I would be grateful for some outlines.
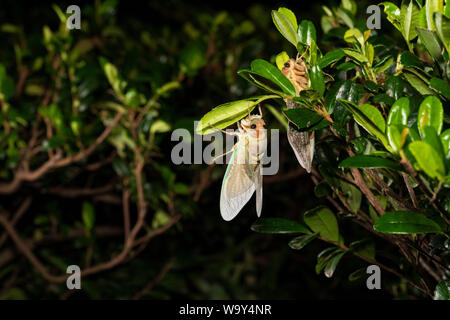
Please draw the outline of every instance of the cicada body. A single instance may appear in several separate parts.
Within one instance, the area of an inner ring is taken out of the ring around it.
[[[220,207],[221,215],[224,220],[229,221],[236,217],[239,212],[250,199],[256,190],[256,206],[257,216],[260,216],[262,209],[262,167],[261,160],[267,148],[267,135],[264,121],[261,115],[250,115],[240,122],[238,135],[239,140],[233,148],[234,150],[223,179],[220,201]]]

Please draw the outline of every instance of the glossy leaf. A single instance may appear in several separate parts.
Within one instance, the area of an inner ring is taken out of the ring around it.
[[[411,41],[417,36],[417,32],[415,28],[417,26],[419,26],[419,9],[416,4],[414,0],[407,1],[403,0],[401,5],[400,14],[400,18],[401,30],[404,37],[407,42]]]
[[[318,64],[321,69],[322,69],[330,65],[331,64],[336,62],[343,58],[345,55],[344,51],[341,49],[336,49],[327,53],[321,58],[319,59]]]
[[[434,14],[434,22],[435,20],[436,31],[440,39],[444,45],[448,53],[450,53],[450,18],[448,18],[442,14],[437,12],[435,13]]]
[[[439,282],[435,289],[433,300],[450,300],[450,280],[446,279],[448,280],[443,280]]]
[[[344,35],[344,39],[345,41],[350,43],[357,42],[359,43],[361,47],[364,46],[365,41],[363,35],[359,29],[357,28],[351,28],[346,31]]]
[[[354,105],[356,104],[344,100],[340,100],[344,105],[353,115],[356,121],[363,127],[371,134],[375,136],[388,148],[388,145],[386,137],[384,133],[386,127],[384,118],[380,112],[377,108],[373,106],[368,104],[364,104],[360,106]]]
[[[447,171],[450,171],[450,129],[446,129],[440,136],[440,138],[446,163]]]
[[[409,129],[406,125],[401,125],[391,124],[393,125],[388,125],[386,132],[387,139],[389,144],[392,148],[394,152],[399,152],[403,147],[406,141],[408,134],[410,130]]]
[[[425,3],[426,11],[426,17],[429,31],[430,30],[436,30],[436,27],[434,19],[433,14],[437,12],[439,13],[443,13],[443,0],[426,0],[426,5]]]
[[[408,147],[410,152],[414,156],[418,163],[421,169],[429,176],[433,178],[443,179],[446,170],[445,169],[444,162],[437,151],[429,144],[423,141],[412,141]]]
[[[257,87],[271,93],[279,95],[280,97],[287,98],[291,96],[291,95],[285,93],[276,85],[273,82],[249,69],[240,69],[242,70],[238,70],[237,74],[243,78]]]
[[[331,278],[333,275],[335,271],[337,266],[341,259],[346,253],[345,251],[341,251],[333,256],[327,263],[324,268],[324,273],[326,277]]]
[[[416,27],[419,37],[427,50],[430,54],[434,60],[438,61],[442,58],[441,51],[441,47],[436,37],[436,33],[433,31],[428,30],[418,27]]]
[[[297,33],[297,25],[294,26],[289,18],[287,17],[282,13],[278,11],[272,10],[272,19],[276,27],[281,34],[291,43],[296,47],[300,39]]]
[[[197,125],[196,129],[196,133],[202,135],[208,134],[216,131],[215,127],[219,129],[223,129],[236,122],[248,115],[248,110],[252,111],[257,104],[267,99],[277,97],[275,96],[263,96],[259,98],[251,98],[244,100],[240,100],[226,103],[218,106],[203,116]]]
[[[342,49],[344,53],[358,63],[368,62],[368,58],[359,52],[353,49]]]
[[[315,64],[317,65],[313,65],[309,73],[311,82],[312,88],[318,92],[320,96],[323,96],[325,89],[325,83],[323,75],[319,65]]]
[[[311,40],[317,41],[316,30],[314,25],[312,21],[306,20],[302,20],[299,26],[298,27],[298,32],[299,40],[300,42],[309,45],[310,47],[312,42]]]
[[[407,125],[408,118],[409,114],[409,100],[407,97],[403,97],[399,99],[392,105],[392,106],[389,112],[387,123],[389,125]]]
[[[261,76],[265,78],[270,80],[281,88],[284,93],[295,96],[296,92],[294,87],[290,81],[283,75],[279,69],[272,64],[264,60],[260,59],[252,60],[251,67],[252,71]]]
[[[335,216],[332,211],[328,208],[324,206],[320,206],[305,212],[304,216],[304,220],[305,224],[315,232],[320,234],[320,237],[333,241],[337,242],[339,239],[339,231],[337,221]]]
[[[440,227],[437,223],[432,220],[427,218],[420,213],[412,211],[392,211],[386,213],[378,218],[374,225],[374,229],[379,232],[387,233],[392,234],[413,234],[436,233],[441,231]]]
[[[294,123],[297,128],[302,131],[312,131],[320,129],[325,127],[329,125],[330,123],[317,113],[308,109],[304,108],[296,108],[294,109],[285,109],[284,112],[290,121]]]
[[[400,23],[400,8],[398,8],[398,6],[391,2],[383,2],[379,4],[384,6],[384,11],[387,15],[387,19],[399,30],[401,30]]]
[[[303,248],[313,240],[318,237],[318,233],[314,233],[312,234],[304,235],[297,237],[293,239],[289,242],[289,247],[296,250],[300,250]]]
[[[404,72],[403,75],[404,77],[412,87],[416,89],[420,94],[425,95],[429,95],[433,94],[433,91],[429,89],[428,85],[421,79],[415,75],[411,73],[408,72]]]
[[[446,97],[446,98],[450,100],[450,84],[443,80],[438,78],[433,77],[430,81],[430,88],[434,89],[435,90],[439,93]]]
[[[423,100],[420,106],[418,113],[418,128],[422,138],[424,134],[424,126],[433,126],[435,129],[438,135],[442,132],[443,120],[444,115],[442,103],[437,97],[433,96],[429,96]]]
[[[293,26],[297,26],[298,24],[297,19],[294,13],[289,9],[284,7],[280,7],[278,10],[278,12],[279,12],[288,18],[290,22]]]
[[[311,234],[311,231],[303,224],[298,222],[285,219],[281,218],[260,218],[256,222],[252,224],[251,229],[256,232],[265,233],[287,234],[294,233],[298,233]]]
[[[365,155],[355,155],[357,156],[350,157],[345,159],[339,163],[339,167],[344,168],[383,168],[395,170],[400,170],[401,166],[398,163],[388,159],[373,156]]]

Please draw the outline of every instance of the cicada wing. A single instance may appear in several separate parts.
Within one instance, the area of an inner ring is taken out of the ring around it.
[[[305,168],[308,173],[311,171],[312,162],[314,154],[315,143],[314,136],[314,132],[304,132],[296,131],[295,129],[288,127],[287,134],[288,140],[295,154],[298,161],[303,168]],[[290,99],[285,100],[288,110],[302,107],[297,103]]]
[[[288,127],[288,132],[287,134],[289,142],[301,166],[307,170],[308,174],[311,170],[313,157],[314,155],[314,147],[315,143],[314,138],[314,132],[304,132],[296,131]]]
[[[236,217],[236,216],[252,196],[255,190],[255,185],[253,179],[248,174],[248,164],[240,164],[237,160],[246,150],[244,146],[240,144],[233,153],[227,168],[222,185],[220,203],[220,207],[221,215],[224,220],[229,221]]]
[[[256,206],[257,216],[260,217],[262,209],[263,189],[262,178],[262,168],[261,164],[258,164],[255,171],[254,182],[255,180],[256,198]]]

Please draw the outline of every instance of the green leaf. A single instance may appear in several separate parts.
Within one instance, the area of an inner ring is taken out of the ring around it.
[[[108,81],[116,93],[122,95],[122,91],[125,87],[126,86],[126,82],[121,78],[118,71],[116,67],[104,58],[100,57],[99,59]]]
[[[440,138],[443,149],[443,153],[444,153],[447,170],[448,171],[450,171],[450,129],[446,129],[440,136]]]
[[[329,125],[330,123],[317,113],[308,109],[304,108],[297,108],[293,109],[284,109],[285,114],[291,122],[293,122],[300,131],[312,131],[320,129],[325,127]]]
[[[349,247],[350,247],[351,251],[361,256],[374,260],[375,258],[375,243],[371,240],[361,240],[353,242],[352,242]]]
[[[318,236],[318,233],[314,233],[312,234],[304,235],[297,237],[293,239],[289,242],[289,247],[296,250],[300,250],[303,248]]]
[[[345,54],[349,57],[351,58],[359,64],[360,63],[368,62],[368,60],[366,56],[365,56],[359,52],[353,49],[345,48],[347,49],[342,49]]]
[[[271,93],[279,95],[280,97],[287,98],[291,97],[291,95],[289,95],[280,90],[281,89],[277,86],[271,81],[249,69],[240,69],[242,70],[238,70],[237,74],[243,78],[257,87]]]
[[[298,222],[285,219],[281,218],[259,218],[256,222],[252,224],[251,229],[256,232],[265,233],[272,233],[283,234],[298,233],[311,234],[311,231],[303,224]]]
[[[284,63],[286,63],[289,59],[289,58],[288,54],[284,51],[280,53],[276,56],[275,62],[276,60],[276,64],[279,70],[282,70],[284,67]]]
[[[432,126],[435,128],[438,135],[440,134],[442,129],[443,123],[443,119],[444,115],[442,103],[437,97],[433,96],[428,96],[430,97],[425,98],[420,105],[418,113],[418,128],[420,133],[423,138],[424,134],[424,126]]]
[[[345,199],[352,211],[352,212],[356,214],[360,208],[361,205],[362,195],[361,191],[354,185],[345,181],[341,180],[339,180],[340,189],[342,193],[342,195]]]
[[[433,300],[450,300],[450,281],[448,278],[447,280],[443,280],[439,282],[435,289],[434,296]]]
[[[362,86],[350,80],[344,81],[339,81],[333,84],[333,85],[327,92],[325,103],[325,108],[329,114],[334,113],[334,122],[333,126],[343,128],[347,120],[350,113],[343,105],[339,100],[344,99],[351,102],[357,103],[360,99],[361,95],[364,90]]]
[[[251,67],[252,71],[261,76],[271,81],[280,87],[284,93],[294,96],[297,94],[294,87],[287,77],[283,75],[281,71],[276,67],[272,64],[264,60],[260,59],[252,60]]]
[[[359,268],[361,269],[356,270],[349,275],[348,278],[349,281],[355,281],[363,277],[366,277],[367,275],[365,266],[364,268]]]
[[[417,58],[417,56],[408,51],[406,51],[402,53],[400,57],[400,62],[403,66],[408,67],[415,67],[421,69],[423,68],[421,61]]]
[[[450,54],[450,18],[448,18],[442,14],[437,12],[435,13],[434,14],[434,18],[436,27],[436,31],[438,35],[445,47],[448,53]]]
[[[304,44],[311,46],[312,41],[310,40],[315,40],[313,41],[317,42],[316,31],[314,24],[311,21],[307,20],[302,20],[301,24],[298,27],[298,31],[299,41]]]
[[[344,51],[341,49],[336,49],[326,53],[323,57],[319,59],[318,64],[321,69],[322,69],[330,65],[331,64],[336,62],[343,58],[345,55]]]
[[[180,70],[190,76],[194,76],[197,72],[201,68],[206,65],[207,61],[206,56],[207,46],[200,37],[191,44],[183,48],[180,53]]]
[[[315,232],[320,234],[320,237],[336,242],[339,240],[339,231],[337,221],[335,216],[332,211],[328,208],[324,206],[319,206],[304,213],[304,221],[308,227]]]
[[[445,97],[450,100],[450,85],[445,81],[441,79],[433,77],[430,81],[430,88],[434,89],[435,90],[439,93],[443,95]]]
[[[384,168],[391,169],[396,171],[401,170],[401,166],[398,163],[388,159],[373,156],[365,155],[355,155],[357,156],[350,157],[345,159],[339,163],[339,167],[344,168]]]
[[[126,105],[127,105],[134,108],[139,106],[140,104],[140,96],[138,92],[134,89],[132,89],[128,91],[125,96],[125,101]]]
[[[438,134],[437,133],[434,127],[430,126],[425,126],[424,128],[424,132],[423,141],[427,142],[430,146],[432,146],[435,151],[437,151],[438,154],[440,158],[444,159],[444,152],[442,144]]]
[[[406,141],[408,133],[409,133],[409,128],[405,125],[398,125],[392,124],[394,125],[388,125],[386,133],[389,145],[392,147],[393,151],[397,153],[398,152],[402,149]]]
[[[416,27],[419,37],[421,41],[431,56],[435,61],[442,59],[441,48],[434,31],[427,30],[419,27]]]
[[[344,35],[344,40],[349,43],[359,42],[362,48],[363,47],[365,42],[364,39],[364,37],[360,30],[357,28],[351,28],[346,31]]]
[[[407,42],[411,41],[417,36],[417,32],[415,27],[420,25],[419,18],[419,14],[420,12],[418,7],[415,2],[416,1],[410,0],[408,4],[407,1],[403,0],[401,5],[400,16],[401,30],[404,37]]]
[[[391,97],[395,99],[395,101],[399,99],[404,96],[404,92],[406,84],[402,79],[401,77],[395,76],[389,76],[385,83],[386,93],[387,94]]]
[[[383,233],[396,234],[412,234],[435,233],[441,232],[441,228],[437,223],[432,220],[427,218],[421,214],[417,212],[409,211],[392,211],[386,213],[377,219],[374,225],[375,230]]]
[[[293,26],[297,26],[298,25],[296,16],[295,15],[290,9],[284,7],[280,7],[278,10],[280,13],[287,17]]]
[[[84,201],[82,205],[82,218],[84,225],[87,230],[91,230],[94,226],[95,222],[95,211],[93,206],[91,203]]]
[[[411,86],[417,90],[420,94],[425,95],[429,95],[433,94],[433,91],[429,89],[428,85],[421,79],[412,73],[406,72],[403,73],[404,78],[408,81]]]
[[[272,98],[277,98],[277,96],[270,95],[266,95],[259,98],[251,98],[244,100],[240,100],[226,103],[218,106],[203,116],[197,125],[196,129],[196,133],[202,135],[208,134],[217,130],[213,126],[219,129],[223,129],[247,116],[249,110],[252,111],[256,105],[262,101]]]
[[[409,100],[407,97],[403,97],[399,99],[392,105],[392,106],[389,112],[387,123],[389,125],[407,125],[408,118],[409,112]]]
[[[320,96],[323,96],[325,89],[325,83],[323,75],[319,65],[315,64],[317,65],[313,65],[310,71],[310,78],[312,86],[312,88],[318,92]]]
[[[0,65],[0,100],[8,101],[6,100],[8,100],[14,95],[15,87],[13,79],[11,77],[7,76],[5,67],[1,64]]]
[[[426,16],[428,25],[428,29],[436,31],[436,27],[433,15],[436,12],[442,13],[444,12],[443,7],[443,0],[426,0],[426,5],[425,3],[426,11]]]
[[[331,278],[333,275],[338,264],[341,259],[346,253],[345,251],[340,251],[340,252],[334,255],[327,263],[324,268],[324,273],[326,277]]]
[[[296,47],[300,39],[297,33],[297,25],[294,26],[289,18],[287,17],[282,13],[278,11],[272,10],[272,19],[276,27],[281,34],[291,43]]]
[[[389,148],[387,140],[385,134],[384,135],[386,125],[383,117],[381,113],[377,108],[373,106],[368,104],[364,104],[360,106],[355,105],[355,104],[345,100],[340,100],[343,104],[353,115],[355,119],[360,125],[364,127],[366,131],[375,136],[381,141],[386,148]]]
[[[388,21],[389,20],[400,32],[401,30],[400,22],[401,12],[397,5],[396,5],[391,2],[383,2],[379,4],[384,6],[384,12],[386,13]]]
[[[407,123],[409,112],[409,99],[406,97],[402,97],[393,104],[391,108],[388,116],[386,133],[389,144],[396,153],[401,150],[406,140],[406,136],[409,130],[407,127]]]
[[[432,178],[437,178],[442,180],[445,175],[445,168],[443,159],[440,156],[438,152],[431,145],[424,141],[414,141],[409,144],[408,148],[417,161],[420,167],[426,174]]]

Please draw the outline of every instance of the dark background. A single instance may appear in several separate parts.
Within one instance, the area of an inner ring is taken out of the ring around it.
[[[205,189],[198,201],[188,201],[192,207],[191,213],[185,215],[176,227],[156,239],[136,258],[127,263],[83,280],[83,290],[72,294],[72,299],[128,299],[157,274],[161,267],[169,260],[173,261],[173,268],[144,298],[157,299],[388,299],[392,296],[384,290],[367,290],[364,278],[354,282],[347,281],[348,274],[366,264],[348,257],[343,259],[334,277],[330,279],[314,271],[317,253],[327,246],[317,242],[298,252],[291,250],[287,244],[291,236],[256,234],[249,227],[256,220],[253,198],[233,222],[225,222],[220,218],[219,203],[221,181],[225,166],[216,166],[213,171],[211,184]],[[156,32],[168,27],[174,34],[189,20],[196,26],[199,15],[211,15],[224,10],[238,22],[248,18],[255,23],[256,31],[251,36],[261,43],[258,57],[268,59],[286,46],[286,41],[265,31],[277,32],[270,19],[270,10],[285,6],[296,12],[298,19],[311,19],[320,33],[321,4],[338,5],[339,1],[260,1],[254,2],[206,1],[190,1],[167,0],[163,1],[120,1],[114,15],[118,25],[133,38],[143,27]],[[285,135],[281,133],[281,164],[278,176],[297,171],[294,179],[276,181],[271,177],[265,181],[263,216],[280,217],[296,220],[306,210],[318,204],[313,191],[313,183],[304,171],[299,171],[293,154],[288,147]],[[224,62],[223,56],[219,56],[216,69],[203,71],[183,83],[183,87],[168,104],[173,108],[168,117],[191,117],[197,119],[214,106],[238,97],[231,97],[228,85],[221,70]],[[58,27],[58,20],[49,1],[32,2],[3,0],[1,6],[0,21],[24,26],[27,36],[39,35],[44,24],[54,29]],[[12,266],[19,269],[20,279],[15,286],[27,299],[60,298],[64,290],[57,286],[47,284],[26,261],[18,257]],[[176,167],[170,163],[171,135],[164,135],[161,151],[167,156],[162,161],[176,172],[177,178],[188,184],[206,169],[206,165]],[[22,190],[22,194],[33,194],[40,200],[33,202],[29,215],[19,223],[25,232],[34,219],[33,214],[39,212],[45,204],[57,200],[49,195],[42,195],[39,189],[29,187]],[[72,243],[62,243],[50,249],[65,262],[76,263],[79,256]],[[80,199],[69,199],[58,202],[58,209],[70,217],[79,214]],[[113,215],[118,209],[112,206],[103,206],[97,214],[109,222],[115,221]],[[345,222],[340,226],[357,239],[364,236],[364,232]],[[80,4],[83,19],[83,9],[92,1],[59,1],[58,5],[63,9],[70,4]],[[261,9],[260,23],[268,26],[263,30],[249,13],[256,5]],[[9,58],[12,48],[6,39],[0,47],[0,58]],[[368,1],[358,1],[359,15],[364,16]],[[152,53],[143,49],[138,53],[150,61],[155,58]],[[1,195],[0,200],[5,206],[15,199]],[[224,48],[234,45],[225,37],[220,39]],[[99,250],[110,245],[109,240],[99,242]],[[108,172],[102,176],[103,181],[108,180]],[[255,57],[250,55],[243,65]],[[275,119],[269,118],[268,123],[274,123]]]

